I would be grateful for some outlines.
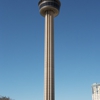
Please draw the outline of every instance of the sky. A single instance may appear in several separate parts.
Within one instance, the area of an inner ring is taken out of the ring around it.
[[[61,0],[61,7],[59,15],[55,19],[54,25],[55,29],[54,31],[55,41],[55,78],[55,100],[92,100],[92,94],[91,87],[93,83],[100,83],[100,0]],[[39,0],[0,0],[0,95],[9,97],[15,100],[43,100],[44,92],[44,18],[40,15],[38,5]]]

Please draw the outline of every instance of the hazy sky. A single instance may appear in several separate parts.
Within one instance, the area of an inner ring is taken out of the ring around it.
[[[100,0],[61,0],[62,4],[59,16],[55,17],[55,100],[91,100],[91,85],[95,82],[100,83]],[[38,0],[0,0],[0,95],[4,96],[8,96],[16,100],[43,100],[44,91],[43,87],[44,77],[44,19],[39,13],[38,4]]]

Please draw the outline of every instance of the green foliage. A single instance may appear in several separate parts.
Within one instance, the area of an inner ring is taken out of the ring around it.
[[[0,100],[12,100],[8,97],[0,97]]]

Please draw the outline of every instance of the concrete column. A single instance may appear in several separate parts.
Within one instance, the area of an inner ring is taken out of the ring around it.
[[[45,52],[44,65],[45,63],[44,68],[44,100],[54,100],[54,22],[53,11],[46,11],[45,18]]]

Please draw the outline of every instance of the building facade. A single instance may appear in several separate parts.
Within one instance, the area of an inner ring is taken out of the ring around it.
[[[100,100],[100,84],[94,83],[92,86],[92,100]]]

